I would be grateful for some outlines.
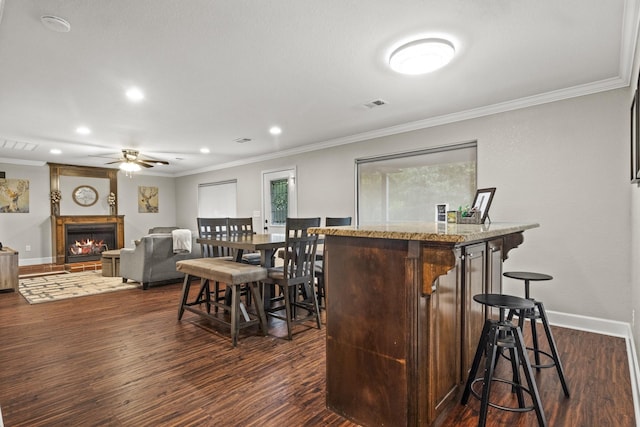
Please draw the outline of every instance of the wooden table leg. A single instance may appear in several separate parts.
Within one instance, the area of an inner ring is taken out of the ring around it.
[[[186,273],[183,283],[182,295],[178,313],[178,320],[182,320],[181,319],[184,313],[184,308],[187,302],[190,286],[191,284],[192,276]]]
[[[266,337],[268,328],[264,307],[263,297],[260,292],[259,286],[260,286],[259,282],[252,282],[248,284],[248,285],[253,296],[255,303],[256,310],[258,314],[260,321],[261,329]]]
[[[232,295],[231,296],[232,301],[231,304],[231,329],[232,345],[235,347],[237,344],[237,339],[239,328],[239,318],[240,312],[239,308],[240,300],[239,302],[240,294],[240,284],[235,284],[233,285],[227,285],[231,290]]]

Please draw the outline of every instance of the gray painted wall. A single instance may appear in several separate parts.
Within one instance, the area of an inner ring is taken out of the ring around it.
[[[478,140],[478,185],[498,187],[491,211],[492,221],[528,221],[541,223],[540,228],[526,232],[524,245],[510,253],[504,269],[513,270],[524,269],[549,273],[556,277],[553,282],[535,287],[535,296],[544,301],[548,310],[628,322],[631,316],[630,261],[630,206],[628,174],[628,90],[616,90],[461,122],[420,130],[248,165],[177,178],[176,187],[178,209],[177,218],[180,223],[191,221],[197,206],[197,183],[238,179],[238,215],[249,215],[261,205],[261,172],[284,166],[296,166],[298,170],[298,216],[355,215],[354,160],[360,157],[404,151],[474,140]],[[521,285],[505,283],[505,292],[522,293]]]
[[[32,265],[52,262],[51,224],[49,194],[49,166],[23,166],[0,163],[0,171],[5,171],[7,178],[17,179],[21,178],[30,180],[30,213],[0,213],[0,242],[19,251],[19,265]],[[131,241],[147,233],[148,229],[155,226],[176,226],[175,183],[174,178],[145,175],[136,175],[130,179],[119,173],[118,180],[118,213],[125,216],[125,238],[126,246],[132,246]],[[146,186],[157,186],[159,190],[159,213],[138,213],[137,200],[137,189],[139,185]],[[92,215],[108,213],[108,206],[104,201],[109,194],[105,191],[99,191],[99,202],[94,207],[84,208],[70,203],[61,213],[67,215]],[[61,187],[64,202],[71,201],[71,191],[78,182],[85,182],[80,178],[74,178],[68,188]],[[95,186],[95,179],[86,180]],[[108,189],[108,180],[104,179],[106,187]],[[31,251],[26,251],[27,246],[31,246]],[[97,205],[102,205],[103,210]]]
[[[298,167],[298,216],[355,215],[354,159],[364,157],[474,140],[478,140],[478,185],[498,187],[491,211],[493,221],[531,221],[541,223],[540,228],[526,232],[524,245],[510,253],[504,268],[533,270],[553,274],[555,281],[534,287],[535,296],[543,300],[549,310],[626,322],[631,322],[631,309],[639,307],[637,291],[630,286],[638,281],[638,269],[631,260],[632,248],[636,257],[639,239],[632,236],[640,225],[634,214],[633,228],[630,213],[640,210],[640,190],[628,183],[628,120],[631,89],[621,89],[485,117],[237,167],[177,178],[136,175],[133,179],[119,176],[119,211],[126,216],[126,242],[141,236],[151,226],[176,224],[194,230],[197,207],[197,184],[233,179],[238,181],[238,216],[250,216],[261,207],[261,172],[284,167]],[[21,264],[51,257],[50,240],[48,167],[0,165],[10,178],[29,178],[31,183],[31,212],[27,214],[0,214],[0,241],[19,250]],[[160,189],[160,214],[137,214],[136,198],[137,185],[157,185]],[[505,291],[520,294],[521,286],[506,282]],[[24,253],[26,243],[32,246],[32,253]]]

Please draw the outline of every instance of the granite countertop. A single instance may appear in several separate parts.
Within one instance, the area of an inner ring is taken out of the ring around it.
[[[355,226],[325,227],[310,227],[309,232],[313,233],[336,236],[406,240],[458,243],[462,243],[491,238],[539,227],[538,223],[524,223],[498,222],[483,224],[455,224],[428,222],[416,222],[412,223],[394,223],[374,224]]]

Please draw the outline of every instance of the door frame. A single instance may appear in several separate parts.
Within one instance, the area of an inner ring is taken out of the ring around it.
[[[288,189],[288,217],[297,217],[297,166],[293,166],[261,171],[262,197],[262,205],[261,225],[260,230],[255,230],[260,233],[285,233],[285,226],[274,226],[270,223],[270,205],[267,209],[267,203],[270,202],[270,195],[267,190],[267,185],[271,180],[276,179],[289,178]],[[264,230],[266,224],[269,230]]]

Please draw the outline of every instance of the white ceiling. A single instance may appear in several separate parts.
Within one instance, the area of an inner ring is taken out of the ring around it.
[[[175,176],[389,134],[629,85],[638,21],[638,0],[183,0],[5,0],[0,22],[0,163],[41,164],[46,161],[102,167],[114,155],[123,148],[137,148],[145,155],[169,161],[169,166],[154,167],[151,171]],[[399,44],[416,35],[448,37],[456,47],[457,55],[448,66],[427,76],[409,77],[393,73],[386,64],[388,53]],[[70,33],[58,33],[46,29],[39,20],[42,15],[57,15],[72,24]],[[147,94],[143,103],[131,104],[123,95],[129,85],[137,85]],[[369,110],[362,104],[380,98],[389,104]],[[90,126],[92,134],[84,137],[74,132],[78,125]],[[269,126],[280,125],[284,132],[275,138],[268,133]],[[234,139],[247,137],[253,141],[239,145]],[[60,148],[64,154],[54,157],[49,149]],[[209,147],[211,154],[199,154],[200,147]]]

